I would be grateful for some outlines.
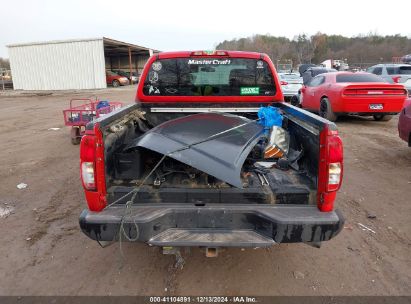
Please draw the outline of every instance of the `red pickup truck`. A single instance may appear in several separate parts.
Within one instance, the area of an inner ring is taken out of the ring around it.
[[[344,220],[334,203],[342,181],[343,165],[343,147],[334,123],[285,103],[275,68],[269,57],[262,53],[225,51],[199,52],[167,52],[154,55],[146,63],[137,91],[135,103],[89,123],[80,145],[81,176],[88,207],[81,214],[79,220],[82,231],[90,238],[99,242],[124,240],[143,242],[150,245],[175,248],[195,246],[205,247],[207,252],[216,252],[219,247],[267,247],[277,243],[302,242],[316,246],[336,236],[342,229]],[[289,136],[289,153],[280,159],[265,160],[261,152],[267,144],[267,131],[258,119],[259,111],[269,106],[282,115],[282,127]]]

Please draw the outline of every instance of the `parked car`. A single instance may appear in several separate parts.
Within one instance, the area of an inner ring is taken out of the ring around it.
[[[390,83],[396,83],[403,84],[411,95],[411,65],[407,64],[378,64],[367,69],[367,72],[372,73],[379,76],[384,79]]]
[[[328,59],[324,61],[320,64],[320,65],[327,68],[331,69],[331,68],[335,69],[339,71],[346,71],[350,68],[348,64],[343,60]]]
[[[398,125],[399,135],[404,141],[408,142],[409,147],[411,147],[411,98],[408,98],[405,102],[402,110],[400,114],[399,119]]]
[[[108,85],[112,85],[114,87],[122,86],[130,84],[129,83],[129,81],[127,77],[121,76],[118,74],[111,71],[106,71],[106,82]]]
[[[332,121],[336,121],[338,116],[350,114],[354,114],[364,116],[373,116],[375,120],[379,121],[381,120],[386,121],[391,119],[393,114],[397,114],[401,111],[407,92],[401,84],[390,84],[374,74],[368,73],[336,72],[332,73],[321,74],[315,77],[306,85],[301,90],[301,104],[302,108],[318,113],[320,116]]]
[[[312,78],[318,75],[325,73],[337,72],[337,70],[336,69],[320,67],[315,66],[317,67],[310,67],[302,73],[303,83],[304,84],[306,84],[310,82]]]
[[[403,56],[401,59],[402,62],[407,64],[411,64],[411,54],[406,54],[408,55]]]
[[[337,72],[337,70],[336,69],[332,69],[321,67],[315,66],[311,64],[304,64],[300,66],[299,71],[303,79],[303,86],[308,84],[314,77],[321,74],[328,73]],[[301,88],[296,94],[292,96],[290,101],[293,106],[301,107]]]
[[[280,81],[281,88],[284,96],[286,98],[290,98],[295,95],[298,94],[299,88],[300,90],[303,84],[303,80],[299,73],[294,73],[290,72],[288,73],[278,73]]]
[[[215,255],[220,247],[267,247],[280,243],[306,243],[315,246],[336,236],[343,229],[344,217],[334,206],[336,194],[341,185],[343,170],[343,147],[335,124],[285,103],[275,68],[269,57],[262,53],[221,51],[209,52],[164,52],[151,57],[146,63],[137,89],[136,103],[89,123],[80,147],[81,175],[88,207],[81,214],[79,220],[82,231],[90,238],[99,242],[120,240],[144,243],[177,251],[180,247],[203,246],[208,254]],[[267,147],[264,120],[257,120],[262,111],[274,112],[283,117],[282,131],[290,136],[288,157],[274,167],[275,160],[266,160],[263,167],[257,162],[264,159],[261,153]]]
[[[302,64],[298,65],[298,71],[300,74],[301,77],[303,74],[308,68],[313,67],[320,67],[314,64],[308,63],[309,64],[305,63],[307,64]]]
[[[121,76],[126,77],[128,78],[131,83],[138,83],[138,76],[136,72],[132,72],[131,77],[130,76],[130,72],[125,71],[121,70],[113,70],[113,72]]]

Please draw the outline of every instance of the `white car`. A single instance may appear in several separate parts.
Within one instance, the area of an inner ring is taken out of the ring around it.
[[[299,73],[294,73],[290,72],[288,73],[278,73],[282,91],[284,96],[285,97],[289,98],[293,96],[298,94],[298,92],[301,88],[303,85],[303,79],[300,75]]]
[[[403,85],[408,91],[411,95],[411,64],[378,64],[367,69],[367,72],[375,74],[379,76],[385,80],[390,83],[398,83]]]

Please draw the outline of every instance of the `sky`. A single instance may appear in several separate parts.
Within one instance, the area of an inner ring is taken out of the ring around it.
[[[371,32],[386,35],[402,34],[411,38],[411,28],[409,14],[409,2],[405,0],[396,0],[391,8],[389,2],[384,1],[356,0],[327,1],[319,0],[268,1],[264,0],[252,1],[221,1],[209,0],[197,1],[193,0],[169,1],[158,0],[154,1],[123,0],[119,1],[93,0],[0,0],[0,6],[3,12],[0,18],[0,57],[8,57],[7,44],[81,38],[106,37],[164,51],[181,50],[211,50],[221,41],[259,34],[267,34],[292,38],[299,33],[314,34],[318,32],[329,34],[338,34],[350,37]]]

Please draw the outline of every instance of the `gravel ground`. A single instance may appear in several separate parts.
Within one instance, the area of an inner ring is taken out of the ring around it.
[[[132,102],[135,94],[135,86],[121,88],[81,92],[55,92],[51,94],[19,93],[9,92],[0,96],[0,137],[2,142],[0,176],[0,228],[3,232],[0,250],[0,295],[256,295],[411,295],[410,219],[411,215],[411,148],[397,137],[397,117],[388,122],[377,122],[362,118],[347,118],[337,123],[344,143],[345,161],[344,184],[338,195],[336,204],[346,217],[346,224],[341,234],[318,249],[302,244],[284,244],[265,249],[226,249],[216,258],[206,258],[203,251],[196,249],[183,253],[186,263],[183,269],[174,269],[174,256],[162,255],[159,249],[140,244],[123,244],[123,256],[117,243],[104,249],[81,233],[78,224],[78,215],[86,206],[79,176],[79,147],[70,144],[69,129],[64,126],[61,110],[67,107],[70,98],[96,96],[111,100]],[[19,190],[16,186],[26,182],[27,188]],[[359,222],[375,232],[361,229]],[[56,131],[48,128],[62,128]]]

